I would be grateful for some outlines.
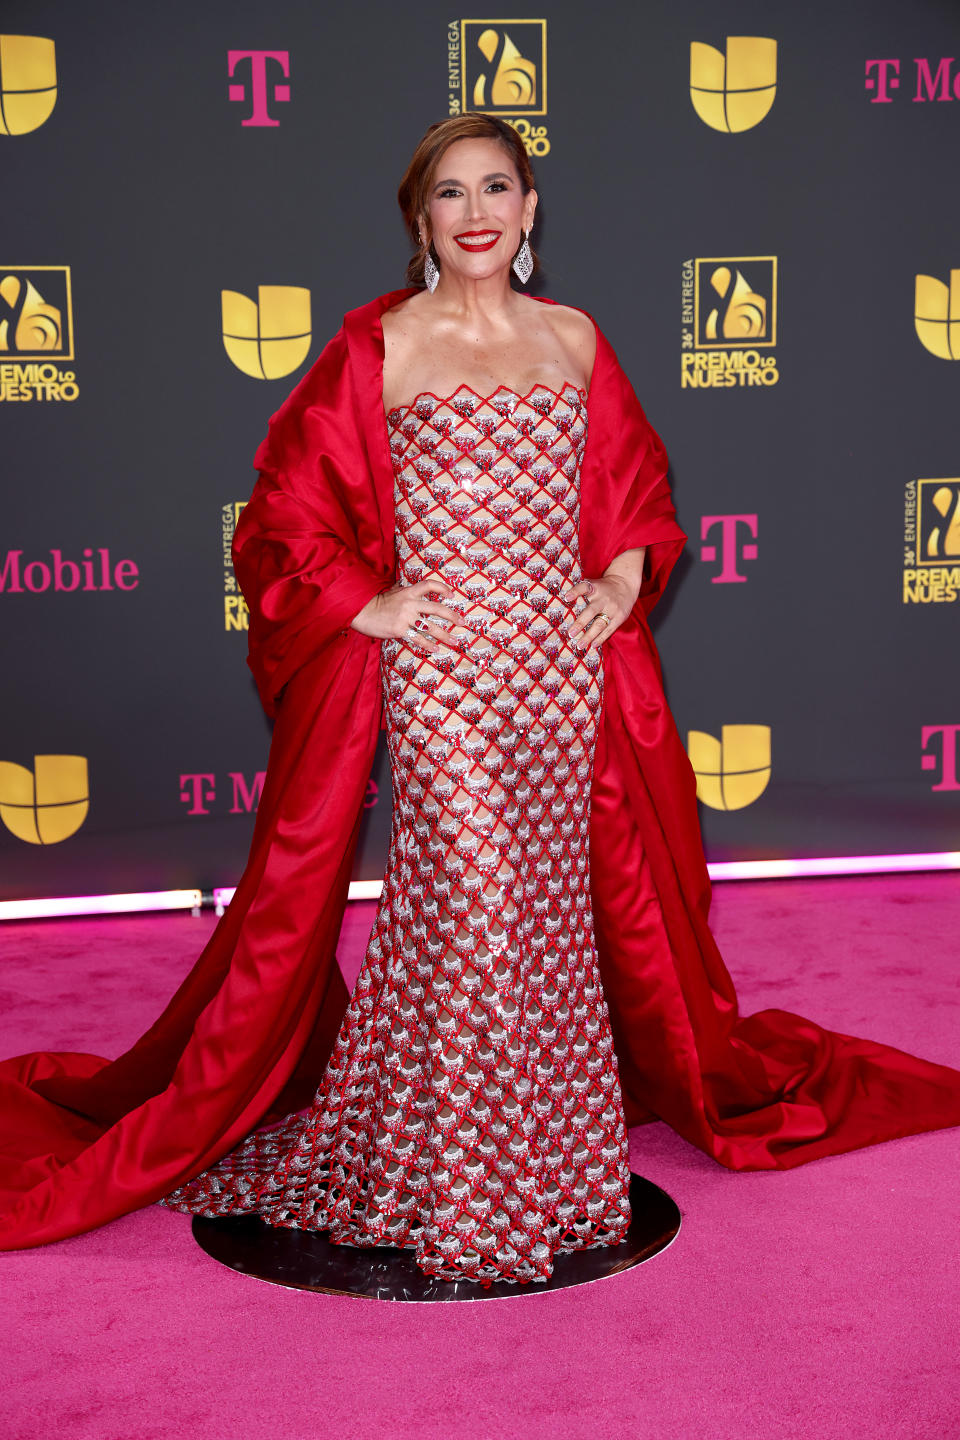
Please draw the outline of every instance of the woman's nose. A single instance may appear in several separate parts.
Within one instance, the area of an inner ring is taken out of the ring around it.
[[[472,197],[468,197],[467,204],[467,219],[471,222],[485,218],[485,209],[482,195],[477,195]]]

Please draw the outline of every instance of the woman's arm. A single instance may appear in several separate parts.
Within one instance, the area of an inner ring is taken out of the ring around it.
[[[627,550],[615,557],[604,572],[603,579],[616,578],[621,579],[632,589],[633,597],[630,608],[639,596],[643,577],[646,553],[646,546]]]
[[[639,547],[626,550],[612,560],[598,581],[584,580],[563,593],[568,602],[582,596],[588,601],[569,627],[569,638],[579,648],[581,635],[591,649],[595,649],[609,638],[632,612],[638,600],[642,584],[647,547]]]

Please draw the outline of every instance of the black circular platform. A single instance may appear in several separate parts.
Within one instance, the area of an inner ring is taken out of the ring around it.
[[[675,1239],[682,1220],[676,1203],[660,1188],[636,1174],[631,1174],[630,1197],[632,1216],[626,1239],[614,1246],[598,1247],[555,1256],[553,1274],[546,1282],[515,1283],[442,1280],[427,1275],[417,1266],[412,1249],[384,1246],[364,1248],[332,1243],[323,1232],[268,1226],[257,1214],[214,1218],[195,1217],[191,1226],[197,1243],[212,1258],[236,1271],[273,1284],[320,1293],[393,1301],[426,1303],[516,1297],[581,1285],[612,1276],[652,1258]]]

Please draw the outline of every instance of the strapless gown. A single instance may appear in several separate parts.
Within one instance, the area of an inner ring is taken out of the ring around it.
[[[628,1146],[617,1064],[594,942],[588,845],[591,775],[603,686],[602,654],[575,648],[564,630],[580,606],[559,593],[582,578],[578,552],[579,476],[587,429],[585,393],[569,383],[559,393],[541,385],[522,396],[504,387],[485,397],[464,385],[447,398],[425,393],[387,415],[395,481],[397,573],[401,584],[439,575],[457,591],[447,602],[463,618],[432,656],[404,638],[382,641],[381,668],[392,779],[392,831],[383,891],[361,972],[312,1107],[250,1136],[215,1166],[165,1199],[165,1205],[209,1216],[256,1211],[271,1225],[325,1230],[336,1244],[412,1247],[419,1267],[436,1278],[523,1282],[547,1280],[556,1253],[619,1243],[630,1223]]]

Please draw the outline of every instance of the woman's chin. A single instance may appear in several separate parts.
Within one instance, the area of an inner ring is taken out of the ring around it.
[[[475,282],[487,280],[503,275],[509,267],[504,260],[492,260],[487,256],[458,256],[456,260],[448,262],[448,269],[452,277],[462,282]]]

